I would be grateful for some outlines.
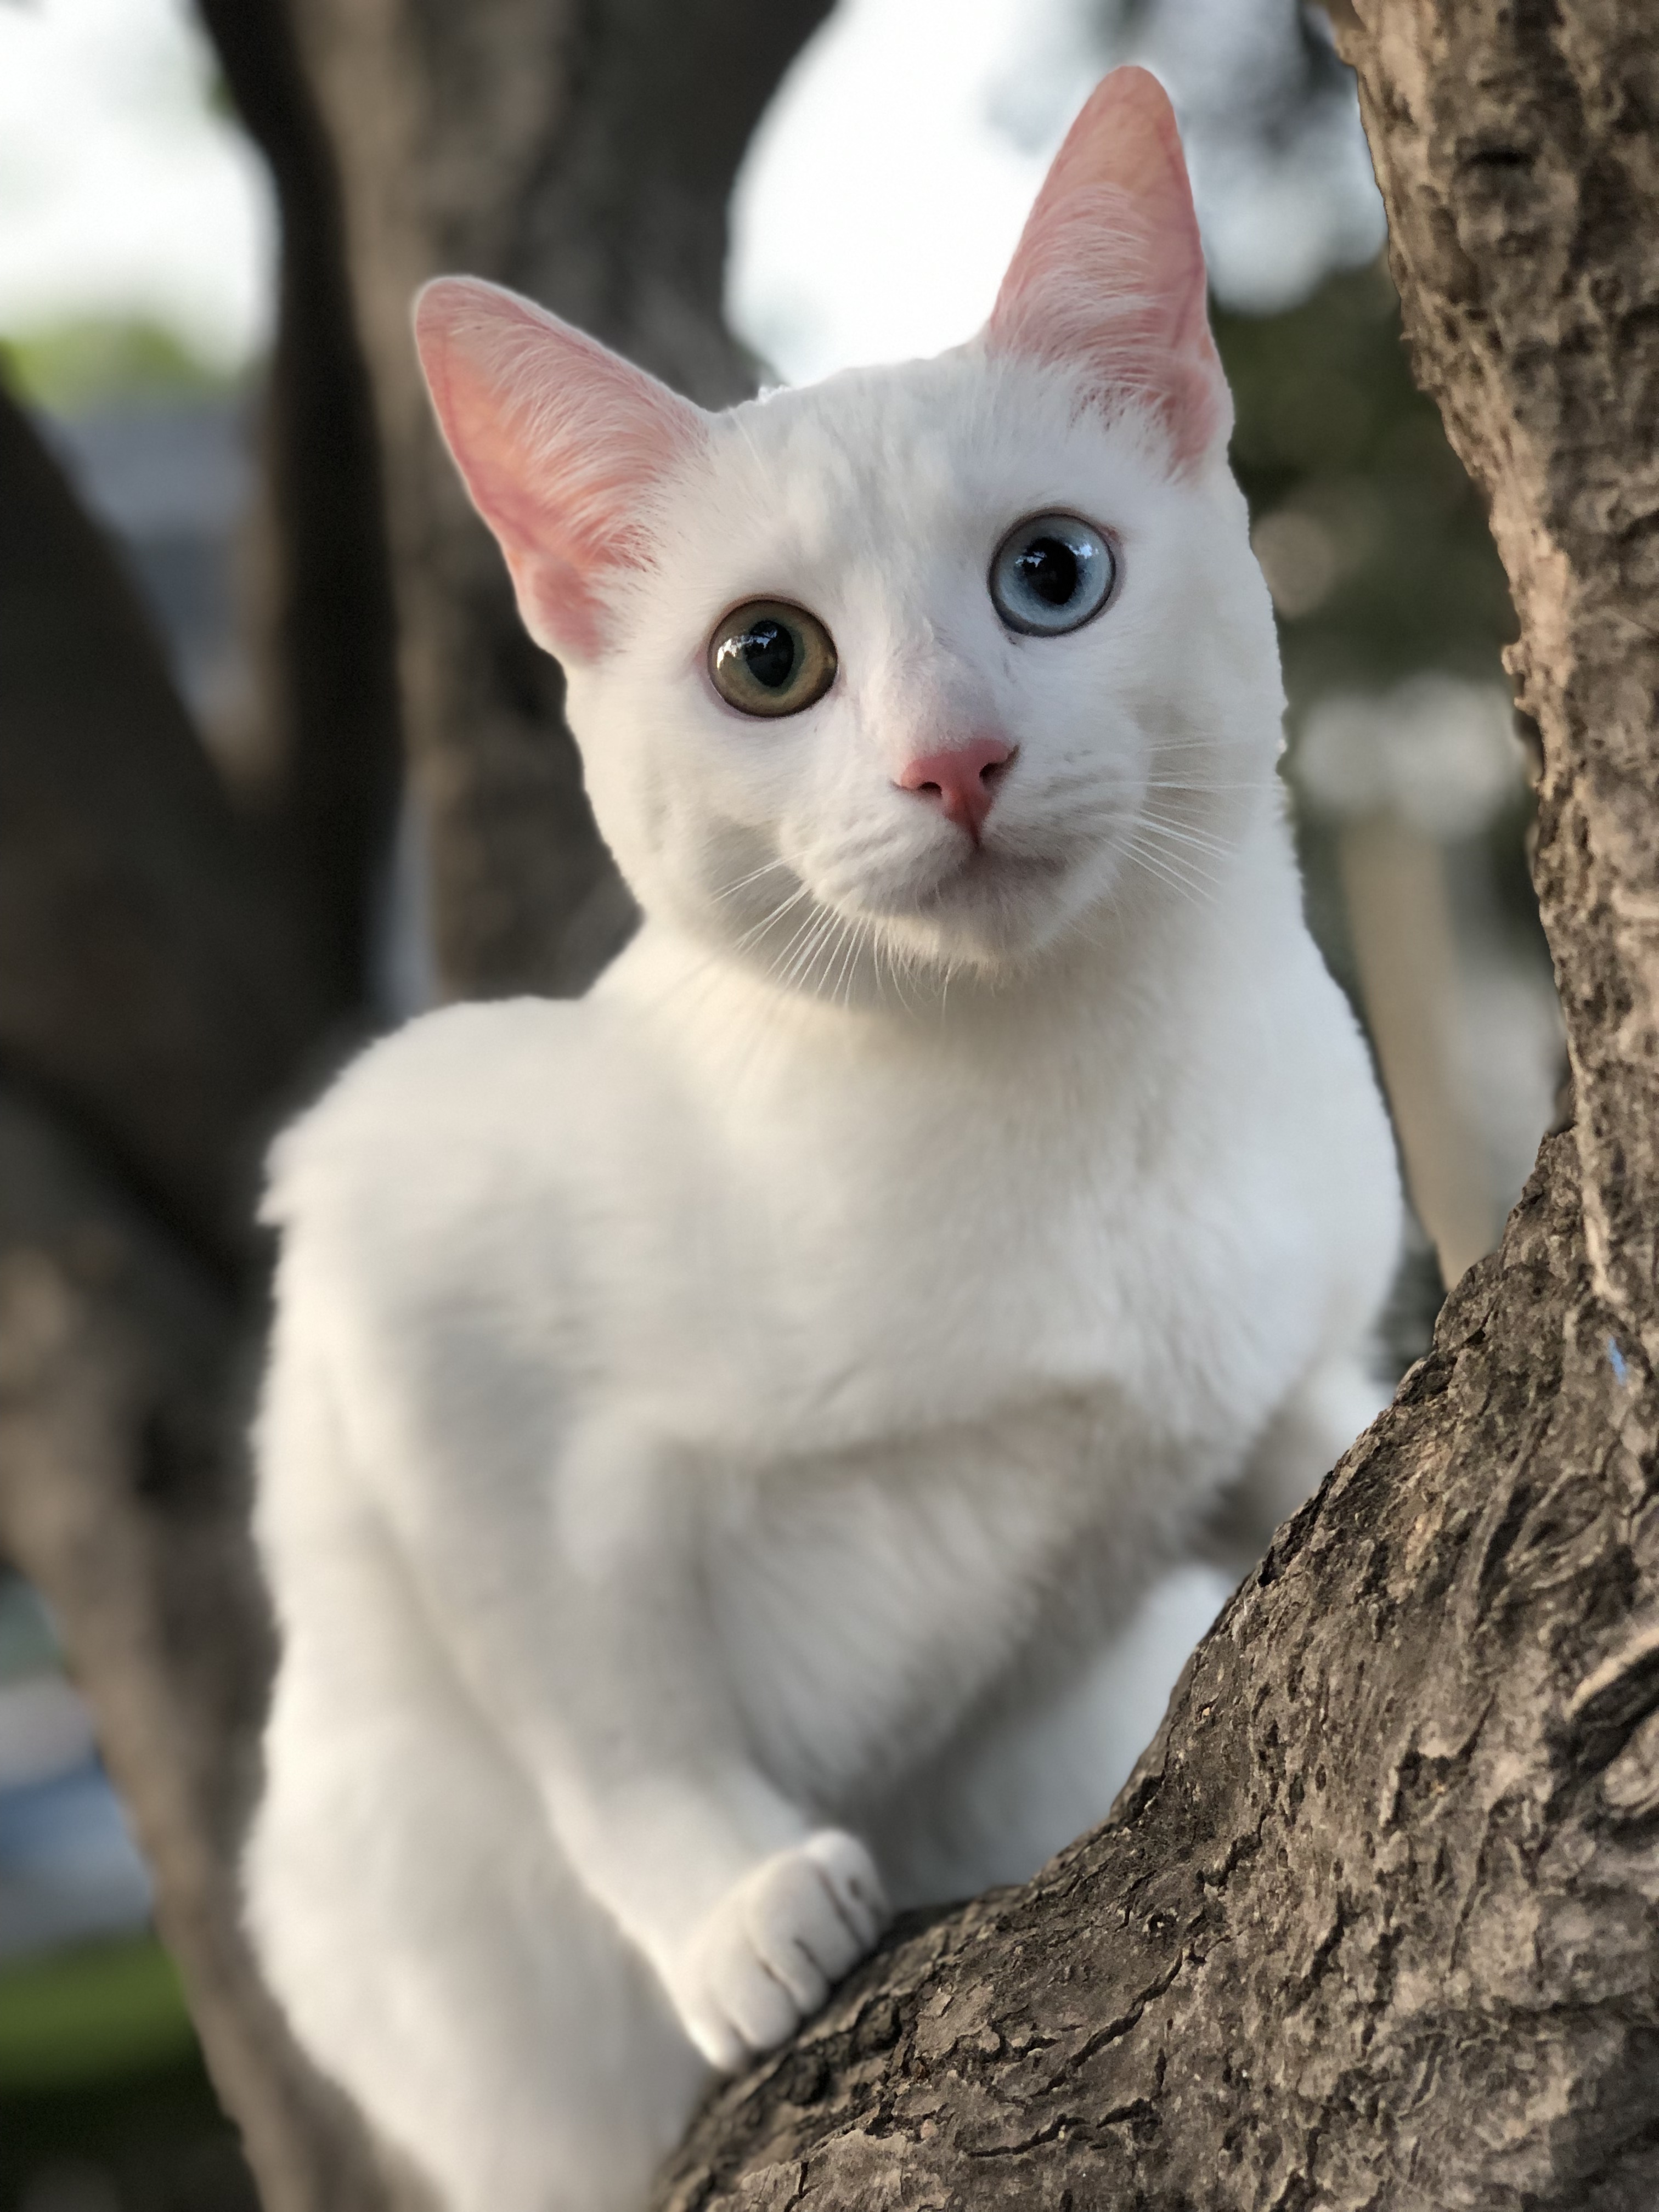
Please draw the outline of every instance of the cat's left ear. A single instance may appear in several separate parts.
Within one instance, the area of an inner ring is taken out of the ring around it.
[[[526,627],[539,643],[562,658],[592,659],[605,647],[605,588],[608,574],[647,562],[651,553],[640,520],[652,486],[701,441],[706,421],[700,410],[592,339],[510,291],[476,278],[439,278],[424,287],[415,305],[415,332],[421,362],[443,434],[475,504],[502,546]]]
[[[1144,403],[1161,419],[1179,467],[1192,467],[1229,435],[1232,420],[1231,400],[1208,323],[1206,275],[1195,214],[1173,110],[1158,80],[1144,69],[1125,66],[1108,74],[1085,103],[1049,169],[1007,271],[985,334],[988,347],[1078,368],[1106,400]]]

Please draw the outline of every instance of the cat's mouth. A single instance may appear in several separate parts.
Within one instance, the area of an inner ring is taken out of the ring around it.
[[[897,959],[907,974],[910,962],[952,972],[959,963],[988,973],[1022,964],[1062,933],[1080,902],[1088,903],[1089,843],[1049,842],[1033,824],[1005,826],[993,820],[980,840],[943,836],[921,853],[838,854],[818,861],[775,855],[738,878],[757,910],[750,916],[728,902],[722,926],[737,930],[737,949],[772,972],[805,981],[828,967],[847,985],[862,960]]]
[[[1065,874],[1066,865],[1059,856],[1022,854],[988,842],[969,845],[941,868],[928,872],[921,880],[889,880],[844,887],[825,896],[823,902],[867,925],[926,923],[960,919],[990,908],[1005,909],[1018,900],[1021,892],[1039,893]]]
[[[1069,872],[1073,857],[1057,851],[1023,845],[999,834],[994,824],[980,840],[958,840],[958,848],[908,900],[895,901],[895,909],[924,914],[950,909],[988,897],[1005,898],[1026,885],[1035,890],[1054,883]]]
[[[978,844],[963,843],[950,864],[919,884],[885,885],[859,898],[860,921],[874,927],[907,952],[927,960],[995,969],[1038,952],[1064,924],[1072,902],[1062,888],[1073,872],[1072,860],[1055,852],[1022,850],[992,834]]]

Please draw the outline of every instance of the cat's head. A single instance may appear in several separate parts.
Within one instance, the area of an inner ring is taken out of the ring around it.
[[[642,905],[809,989],[851,989],[851,977],[1015,968],[1069,933],[1206,887],[1270,790],[1282,702],[1270,611],[1225,456],[1231,406],[1207,324],[1203,262],[1172,113],[1151,76],[1122,69],[1098,87],[1055,158],[983,333],[936,360],[844,374],[709,416],[531,303],[476,280],[440,279],[420,297],[416,334],[440,421],[474,500],[503,547],[530,632],[566,665],[569,710],[599,822]]]

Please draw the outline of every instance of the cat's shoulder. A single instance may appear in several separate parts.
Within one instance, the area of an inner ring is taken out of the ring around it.
[[[628,1038],[619,1024],[594,1003],[527,999],[455,1005],[420,1017],[362,1050],[316,1102],[279,1135],[270,1151],[262,1218],[287,1230],[305,1220],[352,1216],[392,1200],[409,1215],[480,1203],[492,1184],[508,1178],[522,1190],[569,1157],[573,1124],[592,1117],[605,1093],[627,1091]]]

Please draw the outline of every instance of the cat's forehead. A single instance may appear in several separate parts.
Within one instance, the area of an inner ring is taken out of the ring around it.
[[[844,509],[866,517],[945,507],[963,495],[963,463],[973,448],[965,416],[985,412],[979,380],[956,362],[932,361],[886,368],[849,370],[811,387],[779,390],[734,410],[726,425],[727,436],[746,447],[763,476],[796,502],[802,524],[817,515],[830,525]]]
[[[971,345],[929,361],[845,372],[813,386],[779,391],[717,417],[707,454],[686,501],[711,541],[751,550],[760,558],[775,550],[811,563],[836,561],[855,549],[862,559],[904,558],[909,550],[1011,520],[1030,506],[1064,501],[1081,475],[1097,491],[1105,479],[1146,476],[1146,439],[1132,427],[1102,421],[1064,378],[1026,365],[998,363]]]

